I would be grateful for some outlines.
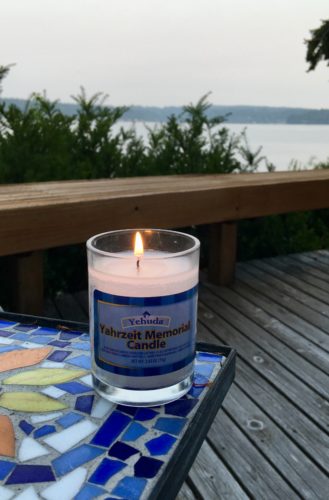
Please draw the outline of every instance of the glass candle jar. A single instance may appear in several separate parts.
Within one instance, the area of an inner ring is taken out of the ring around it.
[[[90,329],[92,341],[92,374],[94,387],[99,394],[110,401],[131,406],[151,406],[165,403],[177,399],[189,391],[192,383],[195,349],[197,314],[197,295],[200,242],[192,236],[174,231],[153,229],[129,230],[109,232],[94,236],[87,241],[90,318]]]

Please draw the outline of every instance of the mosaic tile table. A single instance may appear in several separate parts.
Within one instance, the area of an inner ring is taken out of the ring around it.
[[[54,321],[23,317],[0,313],[0,499],[34,500],[39,498],[49,500],[130,499],[169,499],[175,497],[229,388],[234,376],[235,352],[231,348],[198,343],[194,383],[188,395],[177,401],[156,408],[135,408],[112,404],[96,395],[91,387],[90,362],[90,343],[86,325],[67,323],[59,325]]]

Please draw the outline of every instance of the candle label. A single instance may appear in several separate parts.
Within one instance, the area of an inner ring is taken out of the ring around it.
[[[165,296],[141,298],[112,295],[98,290],[94,290],[94,325],[95,359],[96,364],[103,369],[113,373],[130,376],[141,376],[160,375],[176,371],[193,362],[195,351],[196,323],[197,313],[197,285],[191,289],[181,293]]]

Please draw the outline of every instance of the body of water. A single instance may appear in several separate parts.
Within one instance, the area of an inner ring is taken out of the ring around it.
[[[275,124],[237,124],[225,123],[224,125],[235,134],[239,134],[245,129],[249,145],[252,151],[255,151],[258,147],[262,146],[261,154],[267,157],[268,161],[274,164],[277,170],[287,170],[292,161],[297,162],[300,167],[305,168],[309,168],[316,163],[324,161],[329,161],[329,125],[297,125]],[[137,133],[146,139],[147,133],[144,123],[140,122],[134,123]],[[119,122],[118,126],[130,127],[133,124],[126,122]],[[156,123],[148,123],[147,126],[156,126]],[[265,170],[264,166],[258,170]]]

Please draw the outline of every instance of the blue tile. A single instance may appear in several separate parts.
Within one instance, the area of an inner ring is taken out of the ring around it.
[[[34,431],[34,437],[37,438],[44,436],[48,434],[56,432],[56,427],[52,425],[45,425]]]
[[[16,351],[24,350],[24,348],[20,346],[16,345],[6,345],[2,347],[0,347],[0,353]]]
[[[206,387],[205,385],[198,387],[192,385],[191,389],[189,390],[188,394],[194,398],[198,398],[201,394],[205,388]]]
[[[91,368],[91,360],[89,356],[83,355],[81,355],[67,361],[69,363],[73,365],[78,366],[87,370],[90,370]]]
[[[31,341],[29,334],[23,333],[16,333],[10,337],[13,339],[23,341]]]
[[[34,336],[31,338],[30,336],[30,341],[31,341],[38,344],[45,345],[49,343],[50,342],[50,338],[47,336]]]
[[[47,359],[56,362],[61,362],[65,360],[72,352],[73,351],[61,350],[55,350],[49,355]]]
[[[123,442],[124,441],[136,441],[136,440],[147,432],[147,429],[142,425],[136,422],[132,422],[130,426],[129,426],[127,430],[122,437]]]
[[[84,444],[75,448],[64,453],[57,458],[52,461],[52,465],[58,477],[66,474],[76,468],[99,456],[99,455],[104,454],[104,450],[88,444]]]
[[[157,474],[164,462],[160,460],[149,457],[142,456],[134,465],[134,473],[136,477],[149,478],[154,478]]]
[[[195,373],[199,375],[201,375],[209,379],[214,369],[214,364],[210,364],[206,363],[208,364],[196,364],[195,367]]]
[[[19,324],[13,328],[16,328],[14,329],[23,332],[31,332],[32,330],[36,330],[38,328],[36,324],[27,325],[21,324]]]
[[[14,484],[19,484],[34,483],[55,481],[55,477],[52,470],[50,466],[44,465],[17,465],[7,480],[5,484],[9,485]]]
[[[74,498],[74,500],[91,500],[98,497],[99,496],[106,493],[106,490],[98,486],[89,484],[86,484]]]
[[[97,432],[90,443],[102,446],[109,447],[127,426],[131,421],[130,417],[121,413],[117,411],[113,411],[111,415],[107,419]]]
[[[55,386],[60,389],[70,393],[71,394],[80,394],[93,391],[93,388],[85,385],[81,383],[75,381],[71,381],[71,382],[62,383],[60,384],[56,384]]]
[[[84,350],[86,351],[90,351],[91,347],[91,346],[90,342],[75,342],[74,345],[74,349]]]
[[[56,336],[59,332],[59,330],[51,328],[45,327],[40,327],[38,330],[30,334],[34,335],[37,334],[43,335],[54,336]]]
[[[114,475],[120,471],[128,465],[118,460],[107,459],[109,458],[104,458],[88,480],[91,483],[105,485],[108,480]]]
[[[173,415],[178,416],[186,417],[193,408],[197,405],[198,401],[197,399],[185,399],[181,398],[181,399],[165,405],[165,413]]]
[[[168,452],[176,441],[176,438],[168,434],[164,434],[156,438],[152,439],[145,443],[145,445],[149,451],[152,456],[163,455],[167,454]]]
[[[81,336],[82,334],[82,332],[79,332],[74,331],[70,332],[61,332],[59,338],[62,340],[72,340],[76,338]]]
[[[207,387],[209,383],[209,379],[206,377],[200,374],[196,373],[194,373],[193,382],[193,386],[197,388],[199,387],[202,388]]]
[[[151,409],[147,408],[139,408],[136,413],[134,419],[138,421],[144,421],[153,419],[154,417],[158,415],[159,414],[155,411]]]
[[[114,444],[110,449],[108,453],[108,455],[109,455],[124,461],[128,459],[129,457],[139,453],[139,450],[122,442],[118,441],[114,443]]]
[[[19,423],[19,427],[23,430],[26,435],[29,435],[35,428],[34,426],[29,423],[25,420],[21,420]]]
[[[17,464],[8,461],[0,460],[0,480],[3,480],[12,470],[15,466]]]
[[[70,412],[68,413],[56,420],[56,422],[64,428],[70,427],[72,425],[78,422],[84,418],[82,415],[72,412]]]
[[[84,333],[81,335],[79,340],[84,341],[90,341],[90,337],[89,333]]]
[[[126,477],[119,481],[119,482],[115,488],[113,489],[111,493],[121,498],[132,500],[139,500],[144,490],[148,480],[141,478],[130,477]]]
[[[61,347],[64,348],[71,345],[71,343],[70,342],[66,342],[55,340],[50,342],[49,341],[48,345],[52,345],[57,347]]]
[[[224,357],[221,355],[216,354],[212,353],[202,352],[197,352],[196,356],[196,360],[198,361],[202,361],[216,363],[221,362]]]
[[[187,419],[183,418],[170,418],[162,417],[157,420],[157,421],[154,426],[155,429],[175,435],[179,435],[184,427],[187,421]]]
[[[7,328],[12,326],[16,324],[17,324],[17,323],[10,321],[4,320],[0,320],[0,328]]]
[[[14,333],[14,331],[10,331],[0,330],[0,337],[8,337],[13,335]]]
[[[84,413],[90,414],[92,409],[94,399],[94,395],[87,395],[85,396],[78,396],[75,403],[75,409]]]

